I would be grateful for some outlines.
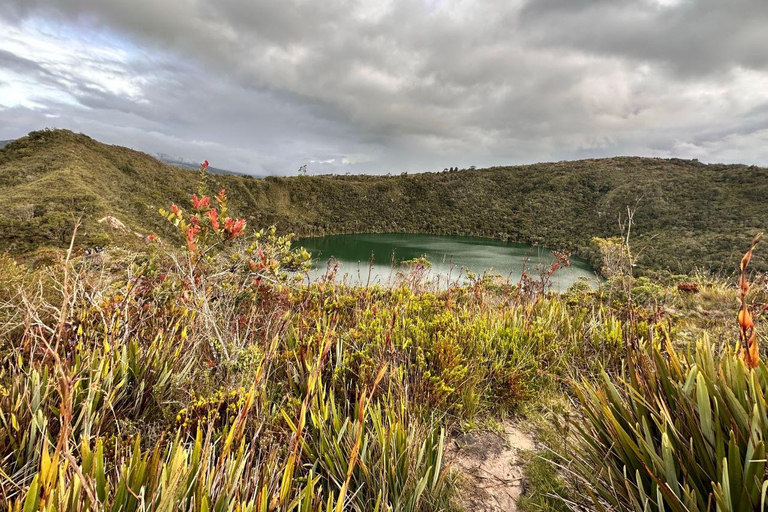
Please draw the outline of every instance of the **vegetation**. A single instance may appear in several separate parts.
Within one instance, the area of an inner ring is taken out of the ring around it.
[[[679,358],[674,350],[663,353],[661,347],[648,347],[632,359],[627,374],[618,385],[605,378],[595,389],[588,385],[579,396],[587,419],[579,431],[579,440],[574,470],[589,482],[586,488],[592,491],[584,497],[620,510],[663,510],[686,511],[715,509],[725,511],[758,510],[764,507],[768,486],[765,474],[765,442],[768,426],[765,396],[768,391],[768,374],[762,362],[753,372],[740,356],[729,350],[716,359],[709,344],[702,342],[689,355]]]
[[[667,269],[677,274],[699,270],[730,273],[736,270],[741,242],[761,230],[768,211],[764,198],[768,192],[768,169],[735,165],[705,165],[695,161],[623,157],[606,159],[389,176],[305,176],[257,179],[231,176],[210,175],[211,188],[231,191],[234,206],[252,226],[276,225],[279,233],[294,232],[301,236],[356,232],[411,232],[491,236],[571,251],[589,260],[595,268],[601,267],[600,250],[592,244],[592,237],[609,238],[622,235],[619,218],[626,219],[627,207],[636,208],[632,235],[640,273]],[[97,142],[85,136],[61,130],[33,132],[0,150],[0,189],[11,206],[0,213],[0,246],[18,255],[51,247],[66,248],[75,219],[84,216],[76,247],[115,245],[133,248],[150,232],[168,235],[154,213],[159,208],[182,201],[197,179],[194,173],[164,164],[142,153]],[[760,254],[752,264],[760,271],[768,270],[768,260]],[[127,227],[117,230],[101,220],[110,215]]]
[[[768,433],[768,369],[759,354],[766,341],[759,325],[768,296],[765,274],[751,274],[756,237],[741,261],[739,280],[729,281],[704,274],[632,276],[637,243],[630,252],[627,238],[598,241],[607,280],[597,289],[576,285],[562,295],[546,290],[551,273],[568,262],[565,254],[539,276],[524,276],[517,284],[477,275],[472,283],[435,288],[423,279],[427,260],[408,261],[396,285],[349,287],[328,277],[307,285],[301,279],[311,256],[292,244],[293,236],[272,228],[253,232],[234,192],[206,173],[203,165],[198,193],[142,217],[152,229],[135,227],[138,247],[81,255],[72,249],[92,224],[74,222],[66,252],[52,253],[49,264],[26,265],[5,254],[0,262],[0,505],[14,511],[126,510],[131,511],[453,511],[461,506],[455,491],[458,479],[445,457],[456,433],[526,412],[540,427],[540,453],[528,454],[526,493],[519,503],[524,510],[733,511],[763,510],[767,493],[765,438]],[[54,131],[55,137],[82,137]]]

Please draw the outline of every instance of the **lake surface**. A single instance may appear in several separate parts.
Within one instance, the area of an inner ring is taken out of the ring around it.
[[[525,264],[530,274],[537,275],[541,268],[548,268],[555,259],[551,252],[544,248],[480,237],[424,235],[418,234],[348,234],[303,239],[295,243],[311,252],[315,261],[310,277],[314,279],[326,272],[328,259],[338,260],[340,266],[338,276],[347,275],[347,279],[353,284],[387,284],[392,282],[402,261],[426,256],[431,264],[429,277],[444,283],[451,281],[466,282],[465,267],[477,274],[490,271],[518,282]],[[586,262],[577,258],[571,258],[572,266],[557,271],[553,277],[553,289],[563,291],[580,278],[585,277],[594,285],[597,281],[595,274]],[[373,264],[368,264],[373,257]]]

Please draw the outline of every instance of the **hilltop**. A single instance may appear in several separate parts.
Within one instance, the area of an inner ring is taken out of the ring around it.
[[[595,263],[598,259],[590,239],[620,235],[618,216],[637,206],[632,236],[633,246],[640,253],[639,268],[686,272],[702,269],[731,273],[744,244],[755,232],[764,230],[768,212],[768,169],[741,165],[702,164],[697,161],[632,157],[611,158],[392,176],[310,176],[254,179],[249,177],[209,175],[210,189],[227,188],[231,193],[232,207],[254,227],[275,224],[280,231],[306,236],[353,232],[416,232],[489,236],[571,250]],[[63,130],[42,130],[11,142],[0,150],[0,187],[7,205],[0,214],[0,247],[17,256],[44,248],[59,248],[68,245],[75,217],[83,214],[83,225],[76,240],[79,247],[114,244],[128,246],[139,244],[150,228],[163,236],[172,236],[156,211],[174,202],[184,206],[188,192],[197,188],[198,175],[128,148],[103,144],[85,135]],[[755,267],[766,269],[765,259],[756,259]]]

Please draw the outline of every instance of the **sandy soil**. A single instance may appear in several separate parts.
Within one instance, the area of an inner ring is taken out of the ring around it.
[[[480,512],[515,512],[516,502],[523,490],[523,469],[519,451],[534,449],[534,441],[529,435],[521,431],[514,423],[508,422],[503,425],[504,433],[481,431],[458,435],[452,438],[447,450],[446,457],[454,470],[460,473],[458,498],[460,503],[467,511]]]

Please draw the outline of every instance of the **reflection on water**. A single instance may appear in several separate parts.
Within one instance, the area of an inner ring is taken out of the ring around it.
[[[479,275],[487,271],[515,281],[519,280],[525,266],[531,274],[538,274],[541,269],[548,268],[556,260],[548,249],[487,238],[412,234],[349,234],[303,239],[296,244],[309,250],[316,261],[310,276],[315,279],[324,273],[328,259],[338,260],[340,266],[339,275],[346,274],[349,281],[356,284],[391,283],[401,262],[425,256],[431,263],[430,278],[444,282],[466,280],[465,268]],[[594,284],[596,280],[595,274],[586,262],[577,258],[571,258],[572,267],[558,270],[553,277],[553,289],[562,291],[582,277]]]

